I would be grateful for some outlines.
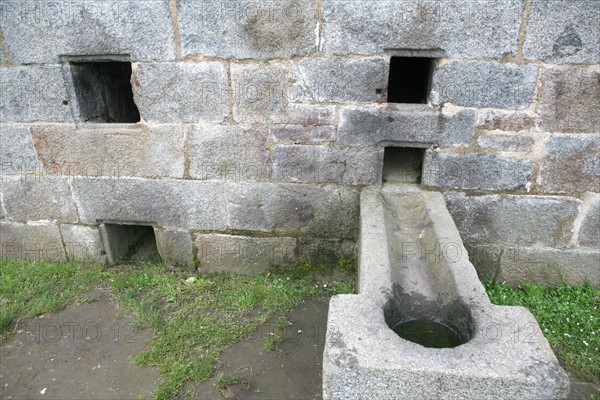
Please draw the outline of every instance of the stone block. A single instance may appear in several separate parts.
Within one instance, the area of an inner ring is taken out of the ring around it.
[[[202,121],[217,122],[223,122],[228,116],[228,94],[227,69],[225,63],[219,62],[198,62],[196,63],[140,63],[134,65],[132,80],[134,99],[143,120],[147,121],[168,122],[198,122]]]
[[[501,57],[506,53],[516,53],[522,12],[524,4],[523,0],[505,0],[501,1],[485,0],[475,2],[468,0],[463,0],[448,2],[424,2],[416,0],[400,1],[385,1],[325,0],[322,5],[323,23],[322,48],[325,53],[342,54],[381,54],[387,49],[444,49],[447,57],[454,58],[466,58]]]
[[[582,222],[579,234],[579,244],[583,246],[595,247],[600,246],[600,198],[597,198],[592,204]]]
[[[101,262],[105,262],[105,255],[98,228],[94,226],[90,226],[66,224],[61,224],[60,229],[68,258],[76,260],[92,260]]]
[[[467,196],[463,193],[454,192],[445,194],[447,206],[455,222],[463,240],[468,243],[474,243],[498,246],[502,248],[509,246],[539,246],[546,247],[567,246],[571,238],[580,201],[572,197],[556,196],[502,195]]]
[[[475,132],[476,113],[471,110],[464,110],[453,113],[439,113],[434,109],[426,105],[389,105],[383,106],[369,106],[346,108],[342,108],[340,112],[339,143],[345,145],[383,144],[390,142],[418,145],[428,147],[432,144],[443,146],[469,145]]]
[[[182,0],[177,2],[179,29],[183,56],[197,55],[220,58],[255,59],[289,58],[306,55],[316,50],[315,21],[315,2],[310,0],[288,0],[272,2],[242,1],[214,1]]]
[[[304,238],[298,238],[298,252],[300,261],[306,262],[310,262],[314,265],[323,265],[329,268],[333,268],[338,267],[339,263],[342,258],[352,260],[356,260],[356,243],[353,241],[341,239]]]
[[[156,225],[167,228],[207,230],[225,230],[227,222],[225,204],[224,189],[222,183],[179,180],[150,180],[130,178],[111,179],[107,178],[90,178],[76,177],[73,181],[73,191],[82,222],[96,225],[97,221],[109,221],[113,223],[127,222],[142,225]]]
[[[341,187],[329,186],[324,187],[299,184],[239,183],[227,185],[227,194],[229,217],[229,227],[233,229],[268,232],[274,231],[281,232],[305,232],[315,237],[322,237],[355,239],[358,232],[359,198],[359,190]]]
[[[523,283],[536,282],[545,286],[553,286],[565,282],[575,285],[582,285],[589,281],[595,288],[600,288],[600,249],[560,249],[540,247],[519,247],[507,249],[502,256],[500,268],[496,280],[506,282],[513,287]]]
[[[335,124],[336,110],[334,106],[311,104],[292,104],[294,103],[288,105],[285,124],[299,125],[307,127],[312,126],[331,126]]]
[[[235,122],[248,123],[285,122],[288,108],[288,77],[289,71],[286,66],[279,64],[257,64],[231,64],[231,75],[233,95],[233,113]]]
[[[5,67],[0,68],[0,121],[24,122],[29,121],[42,121],[59,122],[72,120],[69,106],[64,104],[68,99],[61,68],[57,65],[37,65],[33,66]]]
[[[559,132],[572,133],[600,133],[600,86],[599,82],[600,76],[600,67],[596,65],[592,67],[557,67],[546,70],[543,75],[538,111],[541,116],[541,124],[544,131],[555,133]]]
[[[350,147],[346,148],[321,146],[287,145],[278,145],[272,149],[273,177],[276,181],[309,183],[311,182],[365,185],[381,182],[381,174],[383,163],[383,149],[371,147],[365,148],[356,148]]]
[[[5,221],[0,221],[0,258],[20,259],[24,259],[32,261],[47,260],[61,260],[65,258],[65,251],[58,227],[53,223],[35,223],[23,224]]]
[[[600,9],[596,0],[558,1],[533,0],[530,10],[524,48],[524,56],[531,60],[542,60],[552,64],[591,64],[600,62],[600,30],[597,25],[600,18]]]
[[[388,76],[389,64],[382,58],[369,58],[349,59],[335,58],[317,59],[305,58],[293,63],[290,92],[292,101],[305,102],[372,102],[384,101],[383,94],[388,85]]]
[[[1,176],[12,174],[21,174],[21,173],[35,170],[37,166],[37,160],[29,133],[26,125],[18,124],[12,124],[0,123],[0,160]]]
[[[335,128],[332,126],[313,126],[291,125],[285,125],[275,125],[269,129],[269,136],[276,142],[280,142],[298,144],[318,144],[328,142],[333,142],[335,138]]]
[[[554,193],[558,192],[563,193],[586,192],[600,192],[600,139],[599,135],[563,135],[557,134],[551,136],[546,144],[541,163],[539,175],[537,181],[539,191]]]
[[[189,134],[190,176],[195,179],[208,180],[235,181],[267,181],[269,177],[269,153],[267,148],[268,130],[245,129],[239,126],[231,125],[205,125],[194,125]]]
[[[183,147],[184,137],[183,129],[177,125],[122,126],[108,127],[104,124],[91,125],[87,124],[79,127],[72,125],[37,125],[30,128],[34,146],[42,166],[49,175],[86,176],[90,177],[99,176],[122,177],[128,176],[139,177],[183,177],[184,167]]]
[[[484,149],[490,149],[503,152],[531,152],[535,140],[532,137],[523,135],[498,133],[481,133],[477,140],[477,144]]]
[[[13,63],[55,63],[59,61],[59,56],[66,54],[86,55],[109,54],[130,54],[134,61],[171,60],[175,59],[175,43],[173,26],[170,17],[168,0],[122,1],[101,0],[97,1],[80,0],[51,2],[47,1],[27,0],[23,1],[4,1],[2,5],[1,20],[5,38]]]
[[[491,131],[495,130],[499,131],[516,132],[528,132],[533,130],[537,130],[537,126],[539,122],[538,118],[526,111],[517,111],[497,109],[480,109],[478,112],[477,128],[484,130]]]
[[[267,272],[275,266],[281,266],[292,265],[296,263],[296,239],[291,237],[257,237],[237,236],[218,234],[199,234],[196,239],[195,244],[198,251],[197,256],[200,260],[199,272],[204,273],[258,274]]]
[[[423,166],[422,184],[446,189],[483,190],[515,190],[525,187],[528,182],[528,177],[533,172],[533,167],[530,161],[514,158],[494,155],[469,153],[465,154],[449,153],[427,150]]]
[[[189,233],[183,230],[163,229],[154,227],[154,232],[158,251],[163,261],[167,267],[177,270],[195,270],[194,256],[193,249],[192,239]]]
[[[44,220],[57,220],[65,222],[77,222],[78,218],[77,209],[73,199],[70,185],[67,178],[61,177],[48,177],[25,176],[6,179],[2,184],[2,192],[4,205],[9,220],[21,222]]]
[[[523,109],[529,106],[533,97],[538,69],[537,65],[502,64],[494,62],[467,62],[455,61],[444,65],[435,71],[432,80],[432,91],[436,93],[439,102],[449,102],[457,105],[469,107],[481,107],[515,109]]]

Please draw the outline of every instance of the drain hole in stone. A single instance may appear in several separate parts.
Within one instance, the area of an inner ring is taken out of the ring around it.
[[[433,58],[415,57],[392,57],[390,63],[388,91],[388,103],[427,103],[430,89],[433,63]]]
[[[105,224],[103,239],[108,264],[135,262],[144,261],[160,261],[160,257],[157,248],[153,226],[137,225]]]
[[[443,321],[438,319],[422,319],[410,318],[399,322],[390,328],[402,338],[429,348],[452,348],[463,344],[469,341],[464,338],[452,327]]]
[[[78,106],[79,118],[85,121],[105,123],[132,123],[140,121],[140,114],[134,101],[132,87],[130,82],[132,71],[131,62],[103,61],[95,61],[93,62],[71,62],[70,67],[76,99]]]
[[[421,183],[422,166],[425,150],[421,148],[395,147],[385,147],[384,156],[384,161],[382,179],[383,182],[398,183]]]

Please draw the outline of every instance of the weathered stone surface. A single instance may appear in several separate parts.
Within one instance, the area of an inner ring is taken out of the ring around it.
[[[583,285],[588,281],[593,284],[596,288],[600,288],[600,249],[579,249],[575,250],[538,247],[521,247],[508,249],[502,256],[500,269],[496,281],[504,281],[513,286],[524,283],[536,282],[546,286],[554,286],[560,283],[565,282],[576,285]]]
[[[291,125],[276,125],[269,129],[269,134],[275,142],[280,142],[298,144],[317,144],[327,142],[333,142],[335,138],[335,128],[332,126],[313,126]]]
[[[527,59],[536,60],[542,60],[552,63],[592,64],[600,62],[600,29],[597,24],[600,19],[600,9],[596,0],[557,1],[534,0],[530,10],[524,50],[524,55]]]
[[[374,58],[347,59],[335,58],[317,59],[305,58],[292,64],[292,72],[290,93],[292,101],[307,102],[305,101],[320,102],[376,102],[382,100],[383,93],[388,84],[388,75],[389,65],[382,57]]]
[[[0,121],[44,121],[59,122],[72,120],[69,107],[62,102],[68,100],[61,68],[57,65],[47,65],[43,66],[1,67],[0,72]]]
[[[132,60],[172,60],[175,56],[175,38],[168,7],[168,0],[122,1],[99,0],[91,2],[86,0],[62,1],[53,2],[32,0],[23,1],[5,1],[2,5],[2,25],[13,63],[55,63],[59,61],[59,55],[131,54]]]
[[[530,161],[514,158],[494,155],[470,153],[466,154],[446,153],[438,151],[427,150],[424,161],[422,183],[425,185],[443,188],[490,190],[514,190],[524,187],[528,182],[528,177],[533,172],[533,167]]]
[[[72,125],[37,125],[30,128],[34,146],[42,166],[47,173],[52,175],[83,176],[99,176],[122,177],[126,176],[143,177],[183,177],[184,168],[183,151],[184,132],[179,125],[158,125],[112,128],[102,124],[92,126],[86,124],[83,128]]]
[[[583,246],[588,246],[592,247],[596,246],[600,246],[600,198],[597,198],[593,203],[588,211],[587,215],[582,222],[579,234],[579,244]]]
[[[37,160],[28,130],[26,125],[18,124],[10,124],[0,123],[0,173],[2,177],[8,174],[19,174],[23,172],[32,171],[36,169]]]
[[[190,161],[190,176],[197,179],[206,180],[237,181],[265,181],[269,179],[269,154],[266,147],[267,135],[267,130],[246,129],[233,125],[205,125],[194,125],[189,134],[190,149],[189,153]]]
[[[589,136],[577,135],[563,135],[558,134],[550,136],[545,148],[541,163],[540,172],[537,180],[538,190],[546,192],[559,192],[563,193],[584,192],[600,192],[600,136],[596,135]]]
[[[494,130],[512,132],[519,132],[535,130],[539,121],[537,117],[530,114],[526,111],[519,111],[496,109],[480,109],[478,112],[477,128],[490,131]]]
[[[342,259],[351,260],[356,260],[356,244],[354,241],[339,239],[305,238],[298,238],[297,247],[300,261],[306,261],[310,262],[314,265],[324,265],[330,268],[338,267],[339,263]]]
[[[357,234],[359,209],[358,200],[359,193],[357,190],[331,186],[322,187],[298,184],[280,184],[257,183],[253,184],[230,184],[227,188],[227,194],[229,217],[229,228],[234,229],[261,231],[301,231],[306,232],[316,237],[326,237],[355,239]]]
[[[5,221],[0,221],[0,258],[6,258],[25,259],[34,261],[43,260],[57,260],[65,258],[65,252],[58,227],[52,223],[37,223],[23,224]]]
[[[531,152],[535,140],[529,136],[511,134],[493,133],[495,134],[487,133],[483,133],[477,138],[477,143],[481,148],[507,152]]]
[[[335,124],[335,115],[336,113],[335,106],[308,104],[292,104],[288,104],[285,124],[289,124],[305,126],[330,126]]]
[[[163,229],[154,227],[157,249],[163,261],[169,268],[176,269],[195,270],[192,238],[188,232],[181,230]]]
[[[506,53],[516,53],[523,5],[523,0],[512,0],[498,1],[486,0],[474,2],[467,0],[447,2],[425,2],[413,0],[399,2],[395,1],[385,1],[325,0],[322,7],[323,19],[323,29],[322,46],[324,52],[338,54],[382,54],[385,49],[443,49],[449,57],[500,57]],[[500,25],[504,29],[496,29]]]
[[[283,58],[306,55],[316,50],[315,23],[315,2],[310,0],[288,0],[272,2],[242,1],[226,2],[187,0],[177,1],[179,28],[183,56],[196,55],[224,58],[256,58],[260,59]]]
[[[497,195],[475,196],[467,196],[463,193],[447,193],[445,197],[448,208],[460,232],[462,238],[465,242],[499,246],[503,248],[510,246],[534,246],[538,245],[546,247],[566,246],[571,239],[574,221],[577,215],[580,201],[572,197],[550,196],[501,196]]]
[[[389,105],[383,106],[368,106],[348,108],[343,108],[340,112],[339,143],[346,145],[375,144],[389,142],[395,142],[427,145],[436,144],[442,146],[465,145],[470,143],[475,131],[475,112],[471,110],[465,110],[452,114],[439,113],[429,106],[423,105]]]
[[[197,122],[202,121],[221,122],[228,117],[228,89],[226,65],[221,62],[198,62],[196,63],[140,63],[134,65],[132,80],[134,99],[143,120],[147,121],[168,122]]]
[[[383,149],[371,147],[365,148],[356,148],[350,147],[346,148],[321,146],[287,145],[277,145],[272,151],[273,178],[278,181],[307,183],[314,182],[325,182],[343,184],[373,184],[381,182],[381,173],[383,162]]]
[[[289,237],[256,237],[236,236],[217,234],[200,234],[196,239],[195,243],[201,264],[198,271],[204,273],[260,274],[268,271],[275,266],[293,265],[296,261],[295,251],[296,247],[296,239]]]
[[[467,62],[455,61],[444,65],[435,71],[432,80],[432,91],[436,92],[440,102],[448,102],[458,105],[470,107],[484,107],[518,109],[523,109],[528,107],[532,100],[539,66],[531,64],[527,65],[503,64],[492,62]]]
[[[70,259],[81,260],[94,260],[104,262],[105,260],[105,255],[100,236],[97,227],[67,224],[61,224],[60,228],[67,255]]]
[[[557,67],[549,69],[543,74],[538,111],[541,117],[542,129],[549,132],[582,133],[600,133],[600,67],[596,65],[592,67]]]
[[[285,122],[288,105],[288,77],[289,71],[287,67],[280,64],[232,64],[231,69],[231,75],[233,94],[233,111],[235,122],[248,123],[281,122]]]
[[[115,222],[135,222],[145,226],[152,223],[162,227],[205,230],[217,230],[226,228],[226,216],[224,190],[222,183],[178,180],[149,180],[129,178],[112,179],[108,178],[91,178],[75,177],[73,183],[74,196],[83,223],[96,224],[98,220]]]
[[[25,176],[6,179],[2,184],[2,192],[4,204],[9,220],[22,222],[44,220],[59,220],[65,222],[78,222],[77,209],[73,200],[70,186],[67,178],[59,177],[46,177]]]

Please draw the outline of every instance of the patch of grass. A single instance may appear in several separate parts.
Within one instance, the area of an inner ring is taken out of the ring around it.
[[[231,376],[225,376],[219,379],[216,384],[218,389],[222,391],[223,391],[228,388],[228,387],[236,384],[240,384],[249,389],[250,387],[248,380],[244,377],[233,375]]]
[[[270,333],[270,336],[265,340],[264,345],[265,350],[269,351],[273,351],[276,350],[278,345],[284,341],[284,339],[282,335],[276,332],[274,333]]]
[[[151,328],[155,334],[145,348],[134,360],[137,364],[157,367],[164,379],[153,395],[159,399],[168,399],[190,396],[185,392],[188,382],[201,382],[212,376],[219,355],[228,346],[251,336],[255,330],[273,316],[284,314],[309,297],[325,296],[353,289],[354,276],[346,276],[327,283],[314,281],[314,275],[321,272],[323,267],[303,264],[297,269],[280,270],[270,274],[254,276],[222,275],[191,276],[189,272],[166,272],[164,265],[149,263],[140,263],[109,271],[109,277],[114,290],[122,303],[137,316],[138,328]],[[283,340],[283,336],[276,333],[264,346],[273,349]]]
[[[545,336],[553,348],[562,365],[570,372],[590,382],[597,384],[600,373],[600,290],[594,289],[590,283],[583,286],[573,286],[562,284],[552,288],[543,288],[536,284],[524,284],[513,290],[502,283],[494,283],[486,282],[484,285],[492,302],[499,305],[516,305],[528,308],[536,318]]]
[[[77,262],[31,262],[20,260],[1,259],[0,267],[0,343],[4,342],[11,334],[17,321],[24,318],[32,318],[45,313],[58,311],[70,303],[77,302],[83,303],[90,302],[90,298],[82,293],[90,288],[92,284],[100,280],[103,275],[101,266],[97,264]]]

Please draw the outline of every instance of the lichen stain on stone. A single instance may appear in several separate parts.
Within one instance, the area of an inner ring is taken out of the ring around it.
[[[583,47],[581,39],[574,29],[571,25],[567,25],[564,30],[556,40],[553,46],[553,56],[561,57],[570,56],[575,54],[582,50]]]

